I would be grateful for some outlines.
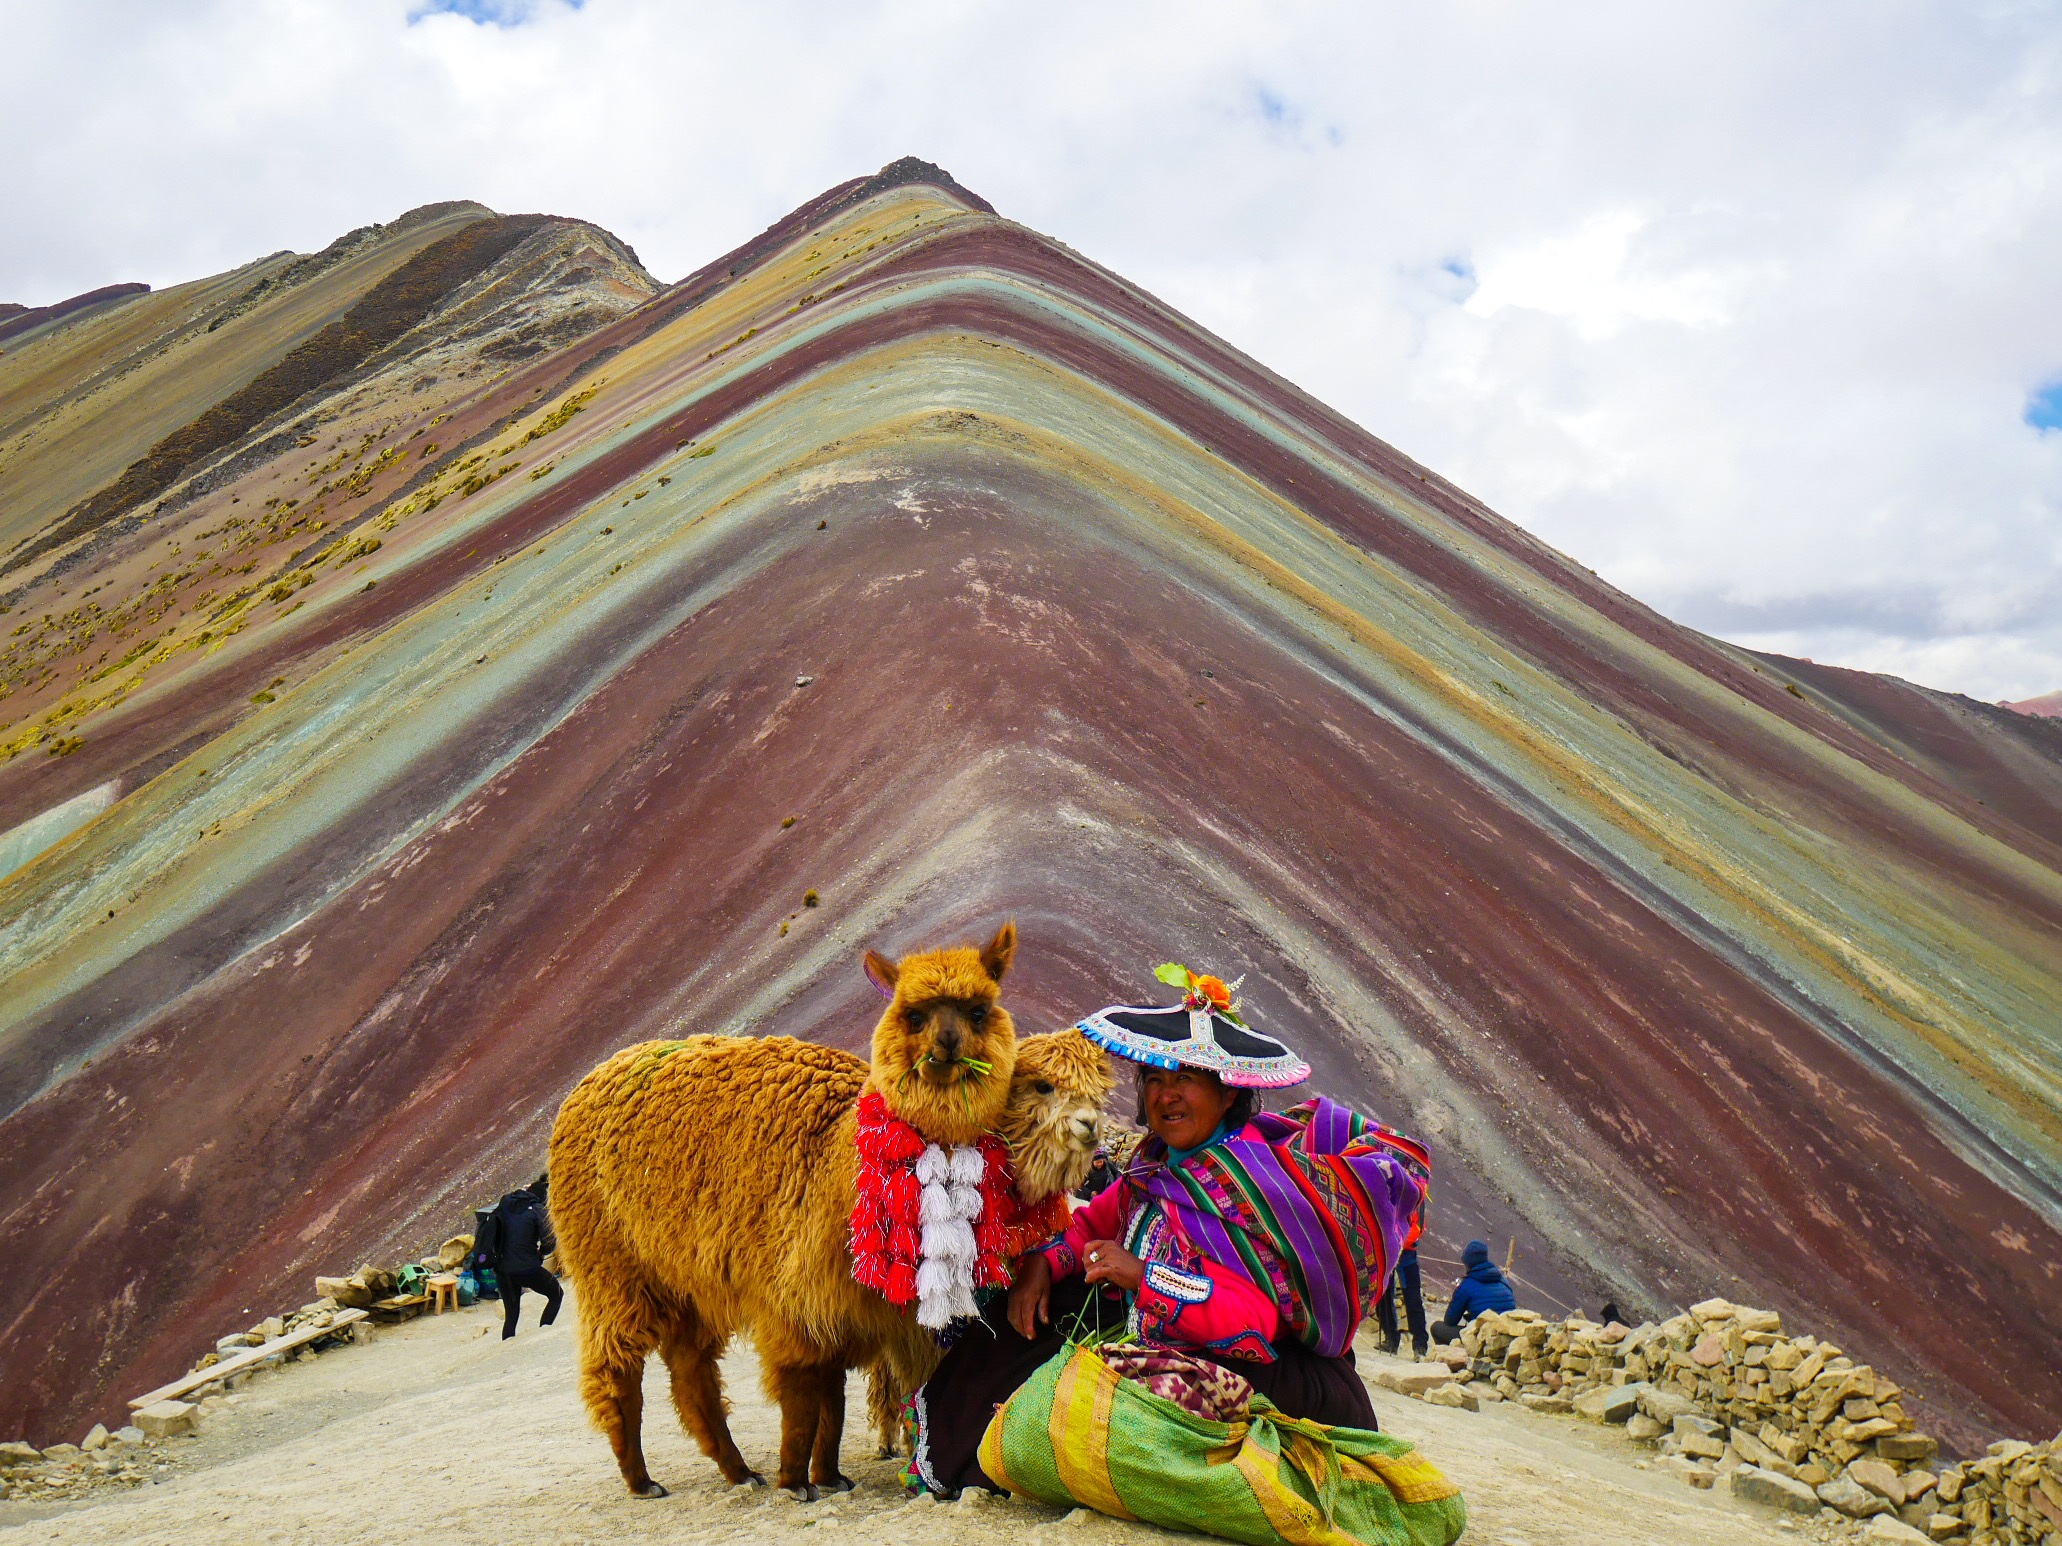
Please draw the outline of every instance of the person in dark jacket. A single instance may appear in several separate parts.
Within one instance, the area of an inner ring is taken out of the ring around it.
[[[1117,1181],[1120,1172],[1106,1149],[1099,1147],[1096,1151],[1091,1169],[1084,1181],[1074,1191],[1073,1195],[1085,1201],[1092,1200]]]
[[[1391,1281],[1387,1284],[1376,1306],[1380,1346],[1385,1353],[1396,1354],[1402,1345],[1395,1298],[1400,1290],[1404,1301],[1404,1315],[1415,1355],[1422,1360],[1429,1350],[1429,1337],[1422,1295],[1421,1271],[1416,1244],[1423,1232],[1425,1205],[1422,1201],[1413,1219],[1407,1245],[1400,1251]]]
[[[1507,1311],[1516,1308],[1515,1294],[1501,1271],[1493,1262],[1486,1241],[1474,1240],[1467,1244],[1463,1255],[1464,1275],[1454,1292],[1444,1317],[1431,1328],[1433,1340],[1441,1344],[1454,1343],[1467,1321],[1482,1313]]]
[[[548,1178],[545,1174],[530,1186],[504,1195],[494,1212],[493,1265],[504,1305],[503,1340],[515,1336],[523,1288],[545,1295],[546,1305],[539,1325],[548,1326],[554,1322],[564,1295],[556,1278],[544,1266],[544,1260],[557,1246],[547,1210]]]

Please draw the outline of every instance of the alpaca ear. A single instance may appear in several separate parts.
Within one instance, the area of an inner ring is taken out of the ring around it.
[[[895,997],[899,972],[896,965],[876,951],[869,949],[864,956],[864,969],[868,978],[884,998],[891,1000]]]
[[[1000,983],[1012,964],[1017,942],[1017,936],[1014,921],[1005,923],[980,953],[981,963],[992,979]]]

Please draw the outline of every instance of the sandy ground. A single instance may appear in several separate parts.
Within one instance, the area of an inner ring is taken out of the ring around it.
[[[512,1342],[500,1341],[497,1305],[381,1331],[373,1341],[262,1375],[208,1416],[203,1434],[165,1446],[179,1458],[167,1480],[65,1506],[0,1504],[0,1540],[97,1546],[288,1543],[383,1546],[406,1539],[456,1543],[782,1540],[797,1535],[886,1546],[972,1546],[1006,1542],[1141,1543],[1179,1539],[1154,1528],[1010,1500],[910,1501],[893,1480],[894,1463],[872,1460],[860,1378],[853,1378],[844,1468],[860,1484],[854,1493],[808,1506],[766,1489],[729,1489],[679,1430],[656,1359],[647,1380],[646,1443],[652,1471],[673,1496],[646,1502],[625,1495],[603,1440],[587,1426],[574,1393],[572,1302],[554,1328],[535,1328],[536,1301],[525,1296],[526,1326]],[[1472,1521],[1464,1539],[1499,1546],[1744,1546],[1801,1539],[1772,1516],[1634,1465],[1644,1455],[1616,1430],[1497,1404],[1471,1415],[1375,1391],[1384,1428],[1415,1441],[1463,1488]],[[752,1352],[740,1345],[725,1363],[735,1432],[746,1457],[771,1472],[779,1417],[760,1395]],[[1363,1349],[1365,1370],[1382,1360]]]

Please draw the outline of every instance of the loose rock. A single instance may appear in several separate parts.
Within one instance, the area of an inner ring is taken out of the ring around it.
[[[1861,1519],[1889,1511],[1890,1505],[1884,1499],[1851,1479],[1843,1476],[1821,1485],[1816,1490],[1817,1497],[1824,1504],[1851,1518]]]
[[[1680,1456],[1666,1456],[1658,1463],[1660,1468],[1676,1476],[1687,1484],[1703,1491],[1713,1487],[1717,1479],[1717,1472],[1711,1468]]]
[[[1748,1502],[1771,1506],[1793,1513],[1816,1516],[1822,1505],[1812,1489],[1795,1480],[1755,1466],[1744,1465],[1730,1476],[1730,1487],[1734,1496]]]
[[[1893,1506],[1900,1506],[1906,1501],[1906,1489],[1903,1479],[1891,1466],[1881,1460],[1857,1460],[1849,1466],[1846,1473],[1847,1477],[1867,1490],[1886,1500]]]
[[[1423,1365],[1404,1368],[1384,1368],[1377,1371],[1373,1378],[1376,1385],[1407,1396],[1420,1397],[1452,1380],[1452,1372],[1443,1364],[1428,1366]]]
[[[1870,1542],[1909,1543],[1924,1543],[1929,1541],[1929,1535],[1918,1530],[1891,1515],[1885,1514],[1872,1519],[1862,1534],[1862,1540]]]
[[[156,1402],[135,1412],[136,1423],[146,1437],[159,1438],[171,1437],[193,1432],[197,1425],[197,1408],[192,1404],[175,1400]]]

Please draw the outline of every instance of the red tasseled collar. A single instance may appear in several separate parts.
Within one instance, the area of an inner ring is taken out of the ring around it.
[[[891,1115],[880,1093],[869,1089],[858,1104],[856,1202],[849,1222],[855,1280],[883,1294],[892,1305],[906,1306],[917,1298],[917,1272],[924,1263],[920,1214],[922,1187],[915,1173],[915,1164],[929,1144],[911,1124]],[[1001,1138],[986,1133],[975,1144],[983,1158],[982,1209],[973,1226],[978,1255],[972,1274],[974,1287],[1006,1287],[1010,1282],[1011,1227],[1024,1211],[1017,1198],[1007,1149]]]

